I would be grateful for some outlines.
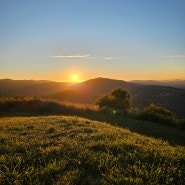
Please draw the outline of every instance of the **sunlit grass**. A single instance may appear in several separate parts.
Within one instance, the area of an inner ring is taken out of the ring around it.
[[[13,112],[12,113],[20,112],[18,113],[25,113],[50,114],[68,114],[72,115],[75,114],[90,113],[94,113],[98,111],[98,106],[87,104],[74,103],[66,102],[62,102],[54,100],[49,99],[45,99],[34,97],[36,98],[15,97],[17,98],[0,98],[0,111],[2,112],[9,113]]]
[[[112,126],[104,123],[76,117],[58,116],[41,116],[39,117],[22,117],[0,118],[0,184],[83,184],[157,184],[169,184],[182,185],[185,180],[185,148],[178,146],[174,147],[163,141],[133,133],[128,130]]]

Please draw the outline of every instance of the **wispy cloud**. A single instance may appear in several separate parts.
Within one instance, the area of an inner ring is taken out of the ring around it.
[[[105,57],[102,59],[107,60],[113,60],[113,58],[111,57]]]
[[[163,56],[166,58],[185,58],[185,55],[170,55],[168,56]]]
[[[115,60],[124,59],[126,57],[104,57],[103,60],[107,60],[110,61]]]
[[[62,58],[60,59],[68,58],[72,58],[70,59],[75,58],[73,59],[78,58],[90,58],[90,55],[84,55],[78,54],[80,55],[60,55],[54,56],[50,56],[50,58]]]
[[[87,59],[98,59],[102,60],[113,61],[121,59],[123,59],[126,57],[98,57],[94,55],[84,54],[79,54],[77,55],[59,55],[49,56],[50,58],[61,59],[81,59],[79,58],[84,59],[82,58]]]

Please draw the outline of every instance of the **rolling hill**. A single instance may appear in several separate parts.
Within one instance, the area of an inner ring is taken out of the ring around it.
[[[17,96],[24,96],[28,97],[33,96],[37,96],[54,99],[62,101],[67,101],[90,104],[94,102],[95,99],[105,93],[109,92],[113,89],[117,87],[123,88],[129,92],[133,98],[133,105],[141,109],[147,106],[151,103],[164,106],[175,113],[178,117],[185,117],[185,90],[177,88],[165,86],[153,85],[145,85],[128,82],[120,80],[116,80],[104,78],[95,78],[79,83],[58,82],[46,81],[36,81],[30,80],[26,81],[5,79],[0,81],[0,93],[4,96],[12,97]]]
[[[126,129],[117,127],[101,122],[78,117],[64,116],[37,116],[27,117],[0,117],[0,143],[0,185],[15,184],[59,184],[64,185],[68,184],[75,185],[123,184],[128,185],[159,184],[168,185],[173,184],[178,185],[182,185],[185,179],[185,150],[184,146],[173,146],[166,142],[160,139],[156,139],[132,132]],[[167,130],[173,128],[165,128],[164,133],[170,135]],[[134,124],[132,120],[131,122],[125,120],[125,124]],[[181,132],[177,128],[176,133]],[[173,136],[174,131],[170,132]],[[155,126],[156,130],[160,128]]]

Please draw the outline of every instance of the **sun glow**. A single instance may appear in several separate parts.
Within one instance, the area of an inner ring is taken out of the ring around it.
[[[78,81],[78,75],[75,74],[72,76],[73,80],[74,81]]]

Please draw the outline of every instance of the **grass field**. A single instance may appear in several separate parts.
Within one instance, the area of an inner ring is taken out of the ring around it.
[[[162,140],[135,133],[135,131],[139,132],[137,124],[134,131],[134,124],[139,122],[132,123],[132,120],[115,120],[116,118],[109,119],[111,124],[117,122],[118,126],[125,127],[125,126],[134,132],[118,127],[112,126],[109,124],[88,119],[71,116],[37,116],[33,117],[0,117],[0,184],[4,185],[13,184],[17,185],[28,184],[55,184],[62,185],[77,184],[75,185],[100,184],[124,184],[135,185],[139,184],[152,185],[162,185],[166,184],[171,185],[183,185],[185,181],[185,147],[175,144],[173,146]],[[184,132],[177,129],[173,130],[178,136],[178,132]],[[172,137],[172,130],[168,140]],[[180,133],[178,137],[184,138]]]

